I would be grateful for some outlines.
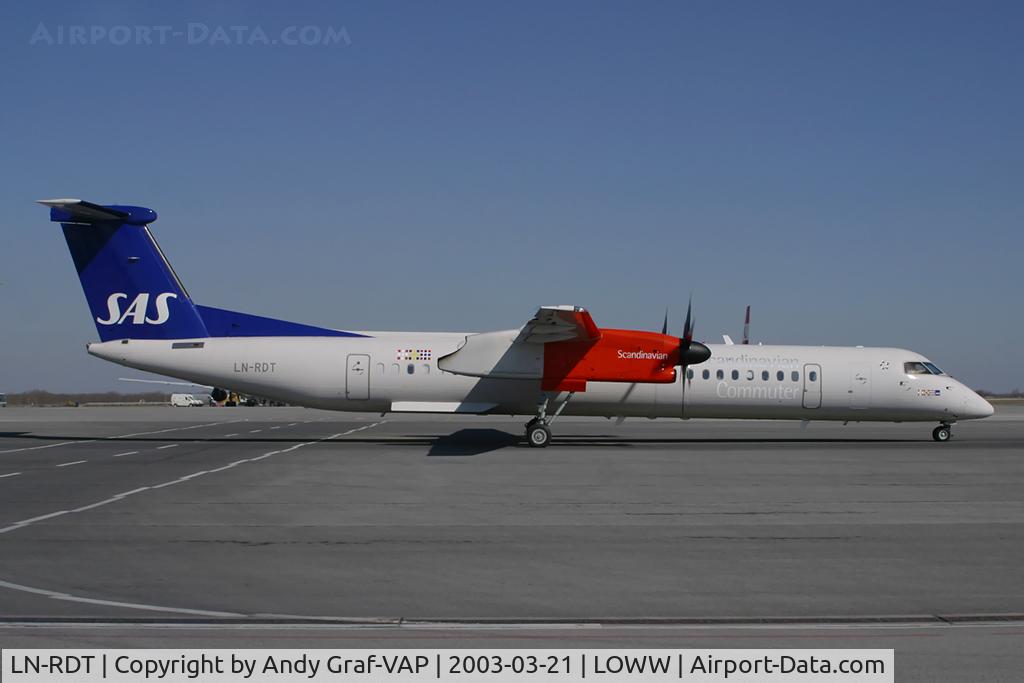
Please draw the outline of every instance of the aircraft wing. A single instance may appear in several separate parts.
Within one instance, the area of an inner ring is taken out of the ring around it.
[[[438,368],[451,373],[480,377],[515,379],[540,379],[543,375],[544,345],[555,342],[572,341],[596,341],[601,338],[601,332],[585,309],[573,306],[546,306],[540,308],[534,316],[520,329],[469,335],[457,350],[438,359]]]
[[[521,330],[517,342],[537,344],[571,340],[584,341],[596,341],[602,335],[586,309],[574,306],[544,306],[539,309],[535,315]]]

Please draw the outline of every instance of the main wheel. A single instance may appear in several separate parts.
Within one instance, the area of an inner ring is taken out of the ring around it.
[[[932,433],[933,439],[938,442],[944,442],[949,441],[952,435],[950,426],[941,425],[935,428]]]
[[[528,443],[531,447],[540,448],[546,447],[550,443],[551,437],[550,429],[545,425],[539,424],[528,425],[527,434]]]

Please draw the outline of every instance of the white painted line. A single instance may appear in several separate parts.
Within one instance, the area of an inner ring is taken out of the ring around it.
[[[129,455],[133,455],[138,453],[138,451],[128,451],[130,452],[125,452],[117,454],[115,454],[111,457],[121,457]]]
[[[176,447],[180,444],[167,444],[169,445],[165,445],[157,447],[156,450],[160,450],[172,448]]]
[[[324,442],[384,423],[385,419],[375,423],[312,441],[302,442],[285,449],[271,451],[260,456],[248,459],[243,459],[213,470],[202,470],[173,480],[150,486],[146,486],[115,495],[110,498],[69,510],[63,510],[33,518],[19,521],[6,527],[0,528],[0,534],[8,533],[31,525],[35,523],[67,514],[81,512],[92,509],[118,501],[146,490],[153,490],[167,487],[216,472],[223,471],[247,462],[254,462],[276,455],[291,452],[304,447]],[[0,581],[0,587],[13,585]],[[94,604],[116,604],[99,601]],[[85,601],[88,599],[82,598],[77,601]],[[203,612],[186,612],[199,614]],[[140,607],[141,610],[149,607]]]
[[[292,423],[290,423],[286,426],[290,427],[295,426],[299,423],[294,422]]]
[[[238,436],[238,433],[232,433],[231,434],[227,434],[226,433],[225,438],[228,438]]]
[[[27,526],[37,522],[67,514],[68,510],[63,510],[20,521],[15,523],[14,527]],[[0,530],[1,534],[4,530]]]
[[[279,426],[273,426],[269,428],[272,430],[276,430],[282,428]]]
[[[59,464],[55,466],[59,468],[81,464],[88,462],[87,460],[80,460],[74,461]]]
[[[215,617],[240,617],[245,615],[237,613],[224,612],[168,607],[155,605],[89,598],[12,583],[0,580],[0,588],[35,594],[58,600],[131,609]]]
[[[255,430],[250,430],[250,433],[258,433],[262,431],[262,429],[253,429]]]
[[[11,473],[0,475],[0,479],[5,478],[11,477],[18,476],[23,473],[19,472],[13,472],[15,473]]]
[[[96,440],[91,438],[90,440],[76,441],[69,441],[32,447],[19,448],[0,451],[0,454],[45,449],[81,443],[90,443]]]
[[[177,427],[154,431],[108,436],[92,439],[73,441],[68,441],[38,446],[18,448],[5,450],[0,451],[0,454],[46,449],[60,446],[77,444],[92,443],[100,440],[130,438],[130,437],[150,435],[165,433],[173,431],[181,431],[205,427],[215,426],[240,422],[245,420],[232,420],[212,423],[205,423],[183,427]]]

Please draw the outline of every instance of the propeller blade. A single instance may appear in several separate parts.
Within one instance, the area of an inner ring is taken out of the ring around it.
[[[687,312],[684,324],[684,331],[683,342],[687,347],[692,341],[693,334],[692,323],[692,294],[688,303]]]
[[[663,324],[661,331],[661,335],[667,335],[668,331],[668,306],[666,309]]]
[[[702,343],[693,341],[695,325],[695,318],[692,313],[692,294],[688,303],[686,318],[684,325],[684,336],[680,339],[679,358],[679,364],[684,369],[688,365],[701,363],[709,359],[711,355],[710,349]]]

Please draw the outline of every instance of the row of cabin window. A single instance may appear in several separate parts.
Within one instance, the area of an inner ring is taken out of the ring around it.
[[[796,382],[800,380],[800,372],[795,370],[790,372],[791,381]],[[786,373],[781,370],[777,370],[776,375],[776,381],[785,381]],[[769,381],[771,375],[769,371],[764,370],[760,372],[762,381]],[[721,380],[725,380],[725,371],[720,369],[715,372],[716,379]],[[812,370],[808,374],[809,381],[813,382],[817,381],[817,372]],[[701,374],[702,378],[706,380],[710,379],[711,375],[711,371],[705,368]],[[755,371],[751,370],[747,370],[746,380],[753,381],[755,377]],[[737,370],[731,370],[731,378],[738,381],[741,373]],[[687,378],[692,380],[695,376],[695,370],[691,368],[687,370]]]
[[[405,372],[410,375],[414,374],[418,371],[416,365],[412,363],[408,363],[405,367]],[[402,368],[400,364],[396,363],[391,365],[391,374],[396,375],[401,374]],[[429,375],[431,368],[430,364],[421,364],[418,372]],[[385,363],[377,363],[378,375],[384,376],[386,370]]]

